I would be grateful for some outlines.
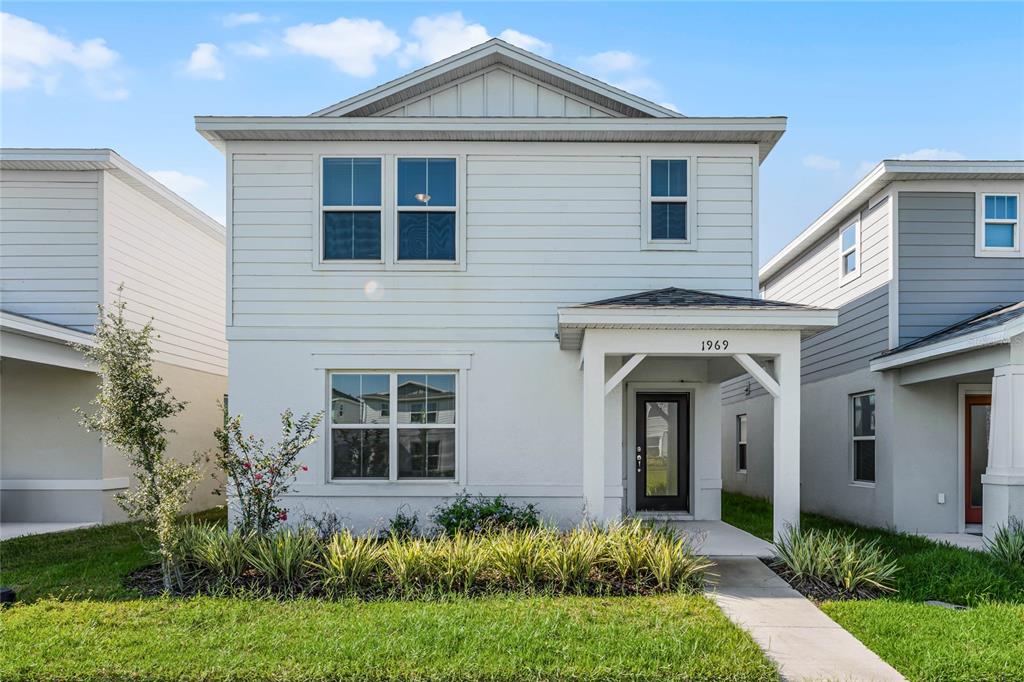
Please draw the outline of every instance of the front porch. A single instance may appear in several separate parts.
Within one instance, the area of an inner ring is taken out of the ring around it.
[[[800,491],[800,343],[802,336],[836,325],[835,311],[782,303],[678,289],[665,289],[559,309],[559,337],[562,349],[578,351],[582,373],[583,491],[586,517],[601,522],[644,511],[681,514],[680,521],[709,522],[721,519],[721,382],[747,372],[772,396],[774,413],[774,536],[779,537],[788,526],[798,527]]]

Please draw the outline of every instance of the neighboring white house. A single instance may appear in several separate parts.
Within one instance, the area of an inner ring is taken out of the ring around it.
[[[153,318],[155,330],[156,370],[178,398],[190,402],[187,410],[173,420],[170,452],[182,458],[215,446],[213,431],[222,422],[217,403],[227,391],[227,346],[224,336],[224,233],[221,225],[109,149],[1,149],[0,154],[0,492],[0,517],[4,523],[102,523],[123,518],[112,497],[130,484],[125,458],[79,427],[75,407],[87,408],[97,391],[97,377],[70,343],[92,345],[98,305],[115,302],[121,284],[129,318],[140,325]],[[194,496],[193,509],[215,505],[208,476]]]
[[[1024,295],[1024,261],[1019,202],[1024,190],[1024,161],[883,161],[759,271],[765,297],[839,309],[838,327],[803,341],[802,500],[805,509],[862,523],[913,532],[936,533],[990,532],[1011,517],[1024,518]],[[772,494],[772,426],[768,398],[750,378],[739,378],[723,386],[723,476],[726,489],[766,496]]]
[[[835,311],[760,301],[757,286],[758,167],[785,130],[785,118],[689,118],[496,39],[309,115],[297,117],[196,117],[197,130],[226,155],[229,185],[227,321],[232,411],[244,414],[246,428],[273,439],[282,409],[328,413],[321,440],[301,455],[307,467],[285,504],[295,516],[335,512],[357,527],[379,526],[405,504],[422,514],[462,490],[536,503],[547,518],[562,524],[652,510],[681,518],[716,519],[720,516],[720,382],[749,368],[774,391],[778,441],[776,527],[798,520],[800,336],[835,325]],[[774,379],[757,363],[771,358],[778,370]]]

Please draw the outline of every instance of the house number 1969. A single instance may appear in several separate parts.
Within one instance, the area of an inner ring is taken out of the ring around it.
[[[729,345],[729,341],[724,339],[708,339],[701,342],[701,351],[723,351],[728,349]]]

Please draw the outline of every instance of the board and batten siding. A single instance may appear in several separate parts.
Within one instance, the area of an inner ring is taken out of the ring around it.
[[[898,231],[899,247],[899,344],[908,343],[997,306],[1024,300],[1024,258],[975,258],[975,224],[976,196],[974,192],[900,192],[898,201],[899,211]]]
[[[722,144],[704,156],[693,146],[656,152],[695,158],[697,249],[686,251],[641,250],[640,215],[646,209],[641,182],[641,157],[636,145],[563,145],[543,154],[550,147],[493,143],[485,145],[445,145],[447,153],[466,154],[466,262],[464,271],[377,269],[316,270],[313,265],[319,237],[318,192],[315,168],[319,154],[345,155],[345,146],[304,146],[308,153],[295,153],[298,143],[279,153],[232,152],[232,338],[272,338],[351,341],[400,340],[513,340],[554,341],[557,307],[652,289],[674,286],[750,296],[753,271],[753,152],[744,146],[735,158],[722,153]],[[379,152],[415,155],[444,153],[436,146],[426,152],[407,145],[378,146]]]
[[[100,235],[99,171],[47,171],[3,170],[0,174],[0,309],[88,333],[93,330],[99,301]]]
[[[153,340],[158,359],[185,367],[222,375],[227,374],[227,347],[224,331],[225,309],[224,242],[180,217],[108,173],[104,181],[104,290],[107,304],[115,302],[122,283],[127,317],[140,325],[152,319],[158,338]]]

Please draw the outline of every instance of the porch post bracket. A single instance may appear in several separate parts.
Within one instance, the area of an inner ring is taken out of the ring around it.
[[[646,354],[639,353],[634,355],[606,382],[604,393],[607,397],[622,381],[646,356]]]
[[[746,371],[758,381],[765,390],[775,398],[781,397],[781,388],[779,383],[773,379],[763,367],[747,354],[735,354],[733,357]]]

